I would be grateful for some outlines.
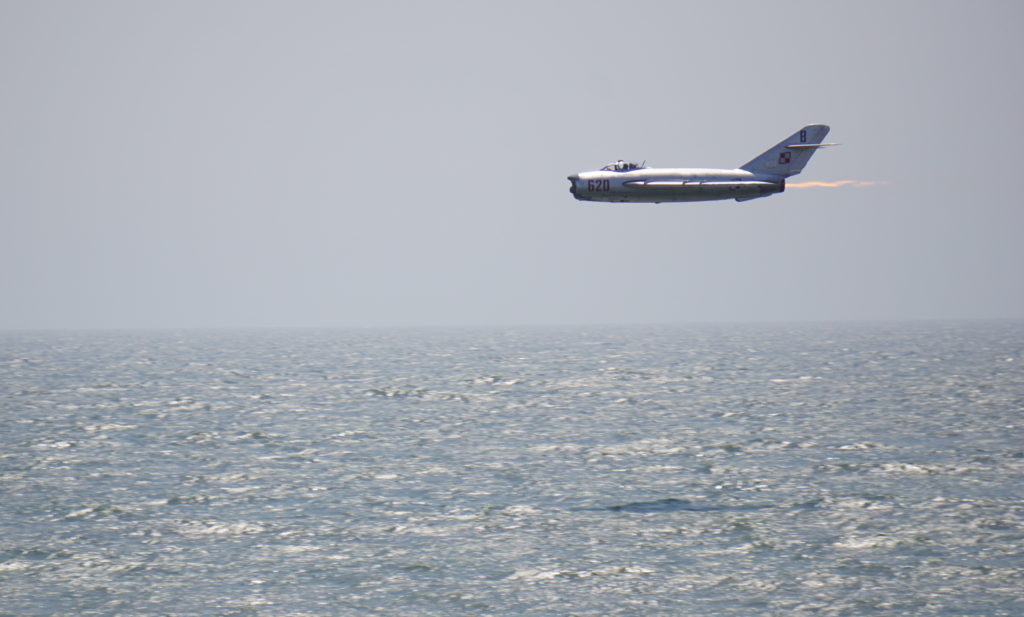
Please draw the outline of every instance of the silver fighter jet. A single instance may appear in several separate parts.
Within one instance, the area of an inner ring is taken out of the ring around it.
[[[739,202],[766,196],[784,191],[786,178],[800,173],[816,149],[837,144],[821,143],[829,131],[827,125],[815,124],[806,126],[772,148],[737,169],[650,168],[643,165],[619,160],[596,171],[583,172],[567,177],[571,183],[570,191],[577,200],[611,202],[657,203],[734,199]]]

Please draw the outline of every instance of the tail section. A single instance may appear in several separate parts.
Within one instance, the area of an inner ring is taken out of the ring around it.
[[[793,176],[800,173],[816,149],[836,144],[825,144],[821,142],[830,130],[830,126],[819,124],[806,126],[778,144],[739,168],[753,173],[785,177]]]

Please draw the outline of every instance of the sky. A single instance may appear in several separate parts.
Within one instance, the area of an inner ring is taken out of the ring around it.
[[[0,329],[459,326],[1024,318],[1024,195],[1020,186],[1024,98],[1023,3],[1015,1],[715,2],[356,2],[183,0],[177,2],[0,0]],[[576,202],[565,176],[624,158],[664,167],[737,167],[810,122],[829,124],[838,147],[817,152],[796,182],[853,180],[870,184],[797,189],[749,202],[619,205]]]

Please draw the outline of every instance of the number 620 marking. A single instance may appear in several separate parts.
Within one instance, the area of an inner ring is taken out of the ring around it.
[[[610,190],[610,179],[600,179],[594,180],[592,179],[587,181],[587,187],[588,191],[593,192],[601,192]]]

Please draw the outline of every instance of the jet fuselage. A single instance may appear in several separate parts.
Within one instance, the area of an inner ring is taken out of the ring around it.
[[[605,170],[582,172],[568,177],[571,183],[570,191],[576,199],[588,201],[648,203],[701,201],[733,199],[742,200],[757,198],[784,191],[785,178],[762,175],[738,169],[638,168],[624,171]]]

